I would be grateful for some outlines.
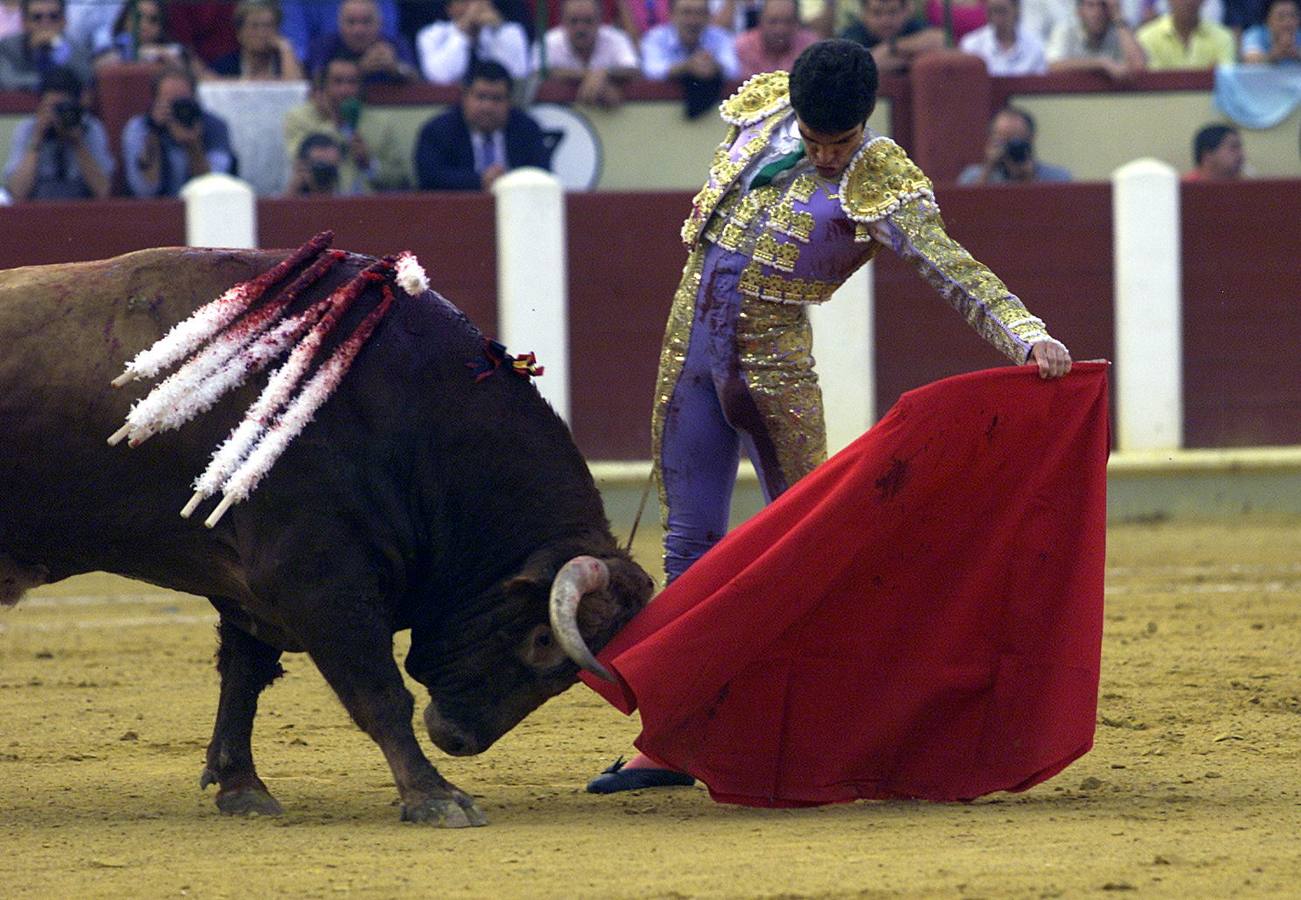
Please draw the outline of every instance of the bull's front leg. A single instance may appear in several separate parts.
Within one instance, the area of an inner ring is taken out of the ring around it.
[[[200,788],[216,783],[219,787],[216,804],[222,813],[279,815],[282,809],[255,771],[251,746],[253,724],[261,691],[284,672],[278,661],[282,651],[260,641],[233,625],[226,617],[222,615],[219,626],[220,644],[218,655],[218,668],[221,678],[220,696],[214,732],[207,753],[206,765],[200,777]]]
[[[356,723],[379,745],[391,768],[402,803],[401,817],[403,821],[424,822],[447,827],[483,826],[488,822],[471,797],[443,778],[420,749],[411,724],[415,705],[393,657],[391,629],[356,609],[347,621],[333,620],[328,632],[317,635],[308,642],[307,650]]]

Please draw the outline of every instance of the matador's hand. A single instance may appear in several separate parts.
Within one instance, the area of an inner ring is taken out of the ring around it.
[[[1061,377],[1070,371],[1072,361],[1068,349],[1061,343],[1053,339],[1037,341],[1031,348],[1030,360],[1038,365],[1040,377],[1045,379]]]

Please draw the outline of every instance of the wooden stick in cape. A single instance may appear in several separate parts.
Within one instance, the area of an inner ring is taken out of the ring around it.
[[[301,264],[314,258],[333,241],[333,231],[323,231],[307,242],[283,261],[251,280],[237,284],[178,323],[163,337],[126,364],[124,371],[110,383],[115,387],[120,387],[135,379],[152,377],[186,356],[244,312],[249,306]]]
[[[249,375],[261,370],[279,352],[268,354],[258,340],[285,312],[301,292],[313,284],[347,254],[341,251],[328,251],[319,257],[287,287],[262,305],[250,311],[223,331],[130,410],[126,424],[108,439],[112,445],[129,436],[129,445],[135,447],[157,433],[178,428],[212,406],[229,391],[241,385]],[[288,345],[281,340],[280,351]]]
[[[393,269],[394,261],[387,257],[377,261],[301,315],[302,321],[315,323],[308,334],[298,342],[284,365],[271,375],[261,394],[248,411],[243,420],[217,450],[205,471],[195,482],[195,492],[181,512],[187,518],[202,500],[216,492],[239,466],[277,413],[292,399],[292,395],[324,341],[358,296],[373,283],[384,280]],[[289,320],[280,327],[291,325]]]
[[[395,298],[389,284],[383,284],[383,299],[362,321],[321,366],[250,453],[246,460],[224,485],[222,500],[205,522],[206,527],[214,527],[231,506],[246,499],[257,486],[289,444],[313,418],[315,413],[329,398],[347,373],[358,352],[369,338],[380,320],[387,314]]]

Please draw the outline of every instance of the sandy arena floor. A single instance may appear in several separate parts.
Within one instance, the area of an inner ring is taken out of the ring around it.
[[[398,823],[395,789],[378,749],[350,722],[306,657],[286,657],[289,674],[263,696],[255,741],[260,772],[287,811],[281,818],[232,819],[221,816],[197,784],[217,698],[212,611],[204,601],[107,576],[88,576],[43,589],[0,618],[0,897],[414,896],[623,897],[1072,897],[1113,892],[1186,898],[1301,894],[1301,522],[1244,519],[1226,523],[1126,525],[1111,529],[1103,674],[1096,748],[1058,777],[1022,795],[1000,795],[970,805],[869,804],[775,811],[715,805],[701,787],[597,798],[582,791],[586,779],[627,749],[638,728],[581,686],[550,702],[480,758],[433,758],[450,779],[478,796],[491,826],[452,832]],[[652,534],[638,547],[648,564],[655,556]]]

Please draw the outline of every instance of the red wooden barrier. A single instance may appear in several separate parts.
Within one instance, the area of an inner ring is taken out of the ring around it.
[[[1301,356],[1301,317],[1295,313],[1299,285],[1294,223],[1301,220],[1301,182],[1186,185],[1182,192],[1186,442],[1189,447],[1301,444]],[[580,447],[590,459],[645,459],[649,453],[649,418],[664,318],[686,254],[677,233],[691,196],[688,192],[571,194],[567,195],[573,428]],[[950,233],[999,274],[1081,359],[1113,357],[1111,186],[1099,183],[940,189],[939,198]],[[280,199],[259,202],[259,233],[262,246],[295,246],[320,228],[334,228],[340,247],[377,254],[410,249],[419,255],[434,285],[491,335],[496,333],[496,254],[493,200],[484,194],[435,193],[324,200]],[[876,263],[877,409],[883,413],[902,392],[946,375],[1005,363],[899,259],[884,251]],[[184,241],[183,206],[177,201],[108,200],[99,202],[37,203],[0,208],[0,267],[100,258],[152,246],[178,245]]]

